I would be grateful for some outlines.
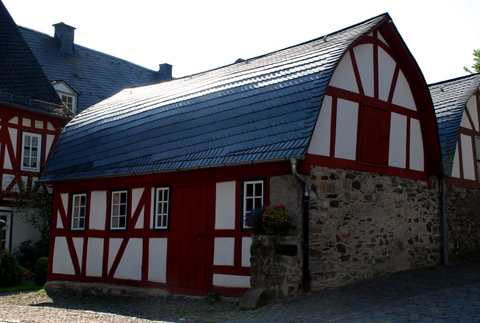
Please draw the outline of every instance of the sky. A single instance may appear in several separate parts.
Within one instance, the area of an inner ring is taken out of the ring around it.
[[[18,25],[30,28],[53,36],[53,24],[63,22],[75,28],[75,43],[96,50],[121,58],[153,70],[158,70],[159,64],[166,63],[173,65],[173,77],[182,77],[234,63],[239,58],[248,59],[308,41],[350,26],[386,12],[390,15],[404,41],[416,60],[428,84],[434,83],[466,75],[463,66],[471,67],[474,61],[473,50],[480,47],[480,0],[270,0],[98,0],[1,0]]]

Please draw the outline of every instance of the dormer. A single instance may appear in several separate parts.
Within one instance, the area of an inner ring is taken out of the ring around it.
[[[53,81],[52,84],[59,96],[63,103],[68,107],[69,107],[74,114],[77,114],[77,109],[78,93],[72,88],[64,81]]]

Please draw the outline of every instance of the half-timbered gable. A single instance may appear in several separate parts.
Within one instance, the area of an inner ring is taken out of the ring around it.
[[[370,172],[420,179],[417,187],[427,187],[425,180],[435,169],[434,160],[439,154],[438,145],[430,145],[431,139],[426,133],[435,129],[433,111],[424,79],[386,13],[345,29],[299,45],[202,73],[153,85],[127,89],[85,110],[69,123],[63,132],[41,179],[52,184],[55,192],[55,202],[50,280],[104,283],[163,288],[170,292],[201,295],[214,290],[226,295],[240,295],[252,285],[251,258],[252,237],[245,226],[244,217],[249,210],[274,203],[287,204],[297,228],[305,228],[306,235],[295,234],[285,252],[293,264],[306,268],[311,254],[318,260],[325,249],[334,248],[338,254],[328,258],[322,268],[333,266],[329,262],[349,261],[342,248],[330,241],[308,249],[308,222],[323,225],[317,213],[325,211],[324,202],[337,196],[322,188],[318,181],[340,176],[318,176],[310,172],[320,166],[334,173],[339,167],[372,176]],[[296,277],[282,279],[289,287],[282,287],[283,295],[294,294],[301,288],[309,288]],[[379,221],[389,221],[399,213],[390,203],[384,203]],[[320,234],[326,227],[311,230],[311,236],[331,237],[352,236],[364,242],[362,234]],[[401,233],[403,245],[417,232],[416,228],[410,233]],[[308,277],[308,270],[291,270],[297,276]],[[412,199],[412,208],[422,209],[420,199]],[[313,276],[318,282],[322,279],[317,265]],[[306,206],[308,193],[319,194]],[[395,250],[389,249],[377,253],[395,254]],[[310,209],[319,211],[309,218]],[[374,232],[361,227],[360,232]],[[340,224],[336,229],[347,232]],[[404,254],[414,251],[405,247]],[[370,272],[357,277],[369,277]]]
[[[479,214],[480,204],[480,129],[479,125],[480,105],[480,74],[474,74],[429,85],[431,95],[438,123],[440,145],[442,154],[443,178],[444,184],[441,191],[442,199],[445,203],[445,207],[442,211],[448,238],[444,245],[445,251],[453,261],[460,261],[480,256],[480,249],[478,243],[480,236],[480,218]]]
[[[1,230],[2,238],[0,249],[5,248],[9,249],[28,239],[35,239],[38,234],[21,220],[21,212],[14,215],[12,204],[18,197],[21,192],[31,189],[43,170],[58,137],[66,122],[71,116],[61,101],[17,27],[4,6],[0,3],[0,75],[0,167],[1,171],[0,182],[0,215],[2,220],[6,221],[7,226]]]

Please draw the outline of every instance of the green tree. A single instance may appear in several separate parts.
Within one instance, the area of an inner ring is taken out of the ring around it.
[[[469,73],[473,74],[478,73],[480,73],[480,49],[478,49],[473,51],[474,60],[474,64],[470,67],[474,70],[473,71],[468,68],[464,66],[464,70]]]

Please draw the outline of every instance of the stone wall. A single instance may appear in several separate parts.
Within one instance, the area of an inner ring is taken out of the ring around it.
[[[312,278],[312,290],[339,286],[359,280],[399,271],[431,266],[441,263],[441,232],[439,192],[437,181],[429,184],[434,186],[429,189],[428,182],[397,177],[321,167],[312,167],[309,179],[311,191],[310,216],[310,266]]]
[[[446,211],[448,230],[448,236],[447,236],[449,256],[449,262],[454,263],[468,261],[474,258],[480,258],[480,189],[468,188],[451,185],[447,188],[446,203]]]

